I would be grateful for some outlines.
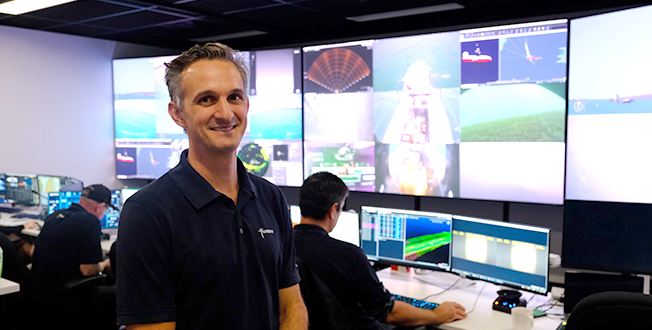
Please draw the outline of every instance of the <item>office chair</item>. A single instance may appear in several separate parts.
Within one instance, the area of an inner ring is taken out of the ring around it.
[[[116,302],[116,289],[114,279],[106,274],[85,277],[73,280],[64,285],[64,290],[69,297],[78,299],[80,308],[73,314],[75,319],[70,321],[69,325],[81,329],[88,328],[89,323],[93,325],[93,329],[100,329],[113,330],[117,329]]]
[[[0,232],[0,246],[3,251],[3,261],[4,261],[2,278],[18,283],[21,291],[14,293],[0,296],[0,329],[6,330],[21,329],[35,329],[40,328],[45,325],[46,320],[33,316],[42,314],[48,309],[45,291],[21,258],[18,251],[11,240],[5,235]]]
[[[351,326],[347,316],[337,297],[335,297],[326,284],[313,273],[310,270],[303,260],[297,258],[296,261],[301,279],[300,288],[309,316],[309,330],[350,330]]]
[[[567,322],[566,330],[578,330],[589,329],[593,330],[612,329],[648,329],[652,324],[652,297],[641,293],[614,291],[593,294],[581,300],[574,308]]]

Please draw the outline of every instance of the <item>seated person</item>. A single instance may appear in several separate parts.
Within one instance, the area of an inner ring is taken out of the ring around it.
[[[65,293],[64,285],[72,280],[87,276],[95,275],[111,268],[109,258],[103,260],[103,254],[100,243],[101,239],[100,221],[109,206],[117,210],[111,203],[111,193],[105,186],[97,184],[84,188],[78,204],[74,202],[70,208],[54,212],[45,219],[45,223],[31,251],[33,260],[32,267],[32,272],[44,288],[51,303],[61,308],[63,312],[73,311],[77,303]]]
[[[353,329],[385,329],[383,322],[399,326],[414,326],[446,323],[466,318],[465,308],[453,302],[444,302],[434,311],[418,308],[400,301],[396,301],[380,282],[361,249],[349,243],[330,238],[328,234],[336,225],[348,194],[347,186],[335,175],[325,172],[314,174],[307,178],[300,190],[301,223],[294,227],[294,238],[297,257],[304,261],[312,272],[324,282],[338,299],[349,318]]]

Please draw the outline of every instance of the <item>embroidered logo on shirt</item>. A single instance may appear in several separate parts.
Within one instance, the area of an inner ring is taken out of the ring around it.
[[[257,231],[261,234],[261,236],[264,240],[265,236],[263,235],[268,234],[273,234],[274,232],[274,230],[272,229],[265,229],[261,228]]]

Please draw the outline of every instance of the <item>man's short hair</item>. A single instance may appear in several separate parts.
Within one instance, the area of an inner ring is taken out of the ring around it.
[[[344,200],[348,192],[348,188],[340,178],[328,172],[319,172],[312,175],[305,180],[300,191],[300,195],[299,204],[302,216],[317,220],[324,220],[331,206],[335,203],[339,203],[340,212],[344,206]]]
[[[181,73],[190,65],[200,60],[220,60],[233,63],[239,72],[241,76],[243,84],[243,91],[247,90],[248,77],[249,73],[243,53],[233,49],[223,44],[214,42],[210,42],[203,45],[195,45],[170,62],[165,64],[166,68],[165,77],[171,100],[175,102],[180,109],[182,109],[182,103],[185,96],[184,91],[181,85]]]

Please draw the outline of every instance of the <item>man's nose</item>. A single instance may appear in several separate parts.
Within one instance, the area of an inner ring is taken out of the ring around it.
[[[233,114],[234,114],[231,108],[231,105],[226,99],[222,98],[215,104],[213,116],[217,119],[225,120],[229,121],[233,118]]]

